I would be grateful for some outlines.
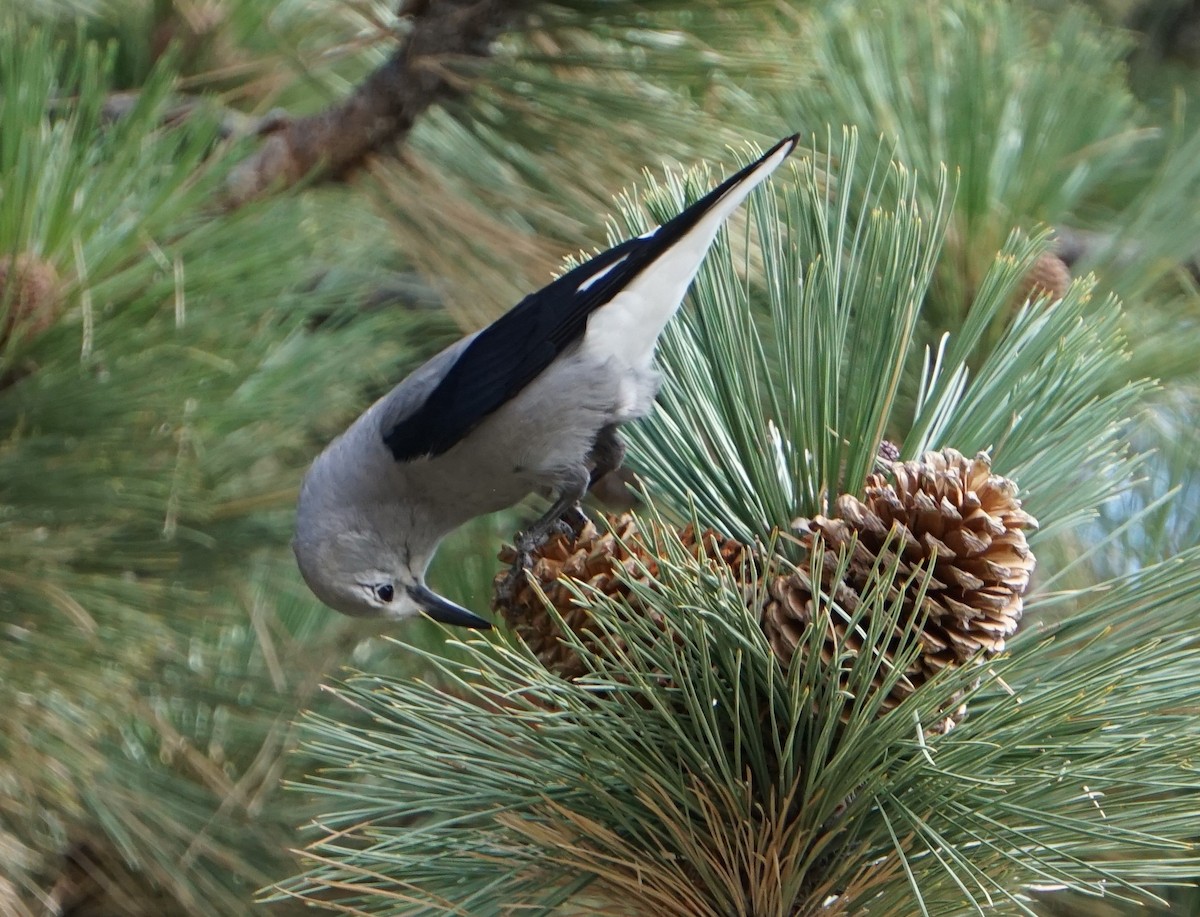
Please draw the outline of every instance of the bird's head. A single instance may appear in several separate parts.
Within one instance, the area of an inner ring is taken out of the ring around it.
[[[490,623],[429,589],[422,581],[426,558],[413,559],[388,544],[374,530],[334,525],[316,530],[298,530],[292,545],[302,576],[314,595],[331,608],[351,616],[402,619],[421,613],[441,623],[480,629],[491,628]]]

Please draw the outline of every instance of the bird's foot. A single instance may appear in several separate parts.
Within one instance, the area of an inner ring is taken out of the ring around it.
[[[531,557],[518,549],[517,559],[513,562],[503,579],[494,590],[493,610],[502,611],[507,608],[515,608],[518,590],[525,580],[525,571],[532,566]]]
[[[551,533],[540,534],[536,526],[531,526],[528,530],[515,533],[513,537],[513,546],[515,550],[515,556],[506,575],[495,592],[495,603],[497,607],[515,607],[518,590],[525,581],[525,571],[533,568],[535,552],[545,543]]]
[[[543,516],[527,529],[514,535],[514,545],[518,554],[518,561],[524,559],[526,568],[532,565],[532,555],[538,550],[554,535],[561,535],[568,538],[576,539],[589,520],[577,502],[567,507],[560,513]]]
[[[589,521],[577,501],[558,512],[548,513],[524,531],[516,533],[513,538],[515,557],[508,572],[495,593],[497,607],[513,605],[519,588],[525,582],[525,571],[532,569],[536,554],[553,535],[561,535],[570,539],[577,538]]]

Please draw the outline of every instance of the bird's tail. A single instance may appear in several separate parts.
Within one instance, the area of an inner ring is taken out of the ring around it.
[[[799,137],[794,135],[779,142],[758,159],[727,179],[677,216],[644,236],[649,246],[658,243],[661,249],[626,287],[591,316],[586,335],[587,346],[603,353],[621,354],[632,365],[648,364],[652,358],[657,340],[667,322],[677,309],[723,223],[756,187],[784,161],[797,145]]]

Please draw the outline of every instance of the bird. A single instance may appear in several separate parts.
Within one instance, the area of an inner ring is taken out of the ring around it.
[[[553,497],[549,510],[515,539],[525,557],[569,517],[581,515],[580,504],[590,484],[620,465],[625,453],[618,427],[650,413],[661,380],[652,363],[659,337],[678,308],[723,223],[756,187],[790,155],[800,138],[792,134],[665,223],[598,254],[529,295],[488,326],[453,343],[420,366],[364,412],[314,459],[301,484],[292,546],[302,578],[319,601],[346,615],[400,620],[419,614],[448,625],[486,630],[491,622],[431,590],[424,573],[444,537],[471,519],[515,505],[535,491]]]

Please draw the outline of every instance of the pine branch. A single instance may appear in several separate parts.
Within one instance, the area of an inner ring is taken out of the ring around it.
[[[163,892],[142,913],[245,914],[247,893],[287,867],[287,835],[297,812],[275,803],[280,775],[292,766],[290,721],[298,704],[317,703],[317,679],[349,652],[329,615],[301,593],[286,545],[290,521],[283,512],[320,428],[341,420],[376,378],[409,361],[395,346],[430,347],[422,316],[356,310],[369,261],[353,242],[379,238],[378,224],[329,195],[281,195],[224,215],[207,208],[230,163],[212,155],[219,130],[205,108],[167,126],[177,74],[161,66],[117,120],[106,120],[115,82],[112,60],[94,44],[66,47],[46,30],[25,28],[0,37],[0,275],[0,379],[0,496],[0,784],[9,789],[0,808],[0,913],[44,913],[52,891],[66,912],[86,892],[75,873],[92,873],[110,899],[93,912],[127,913],[115,893]]]
[[[522,0],[417,0],[413,7],[411,32],[387,62],[373,72],[347,99],[315,115],[289,120],[269,137],[257,153],[236,167],[227,184],[228,204],[238,206],[279,185],[289,186],[314,173],[331,180],[344,175],[385,145],[403,139],[421,114],[433,105],[464,91],[462,82],[454,78],[447,65],[451,59],[465,57],[483,58],[489,55],[491,42],[514,23],[530,5]]]

